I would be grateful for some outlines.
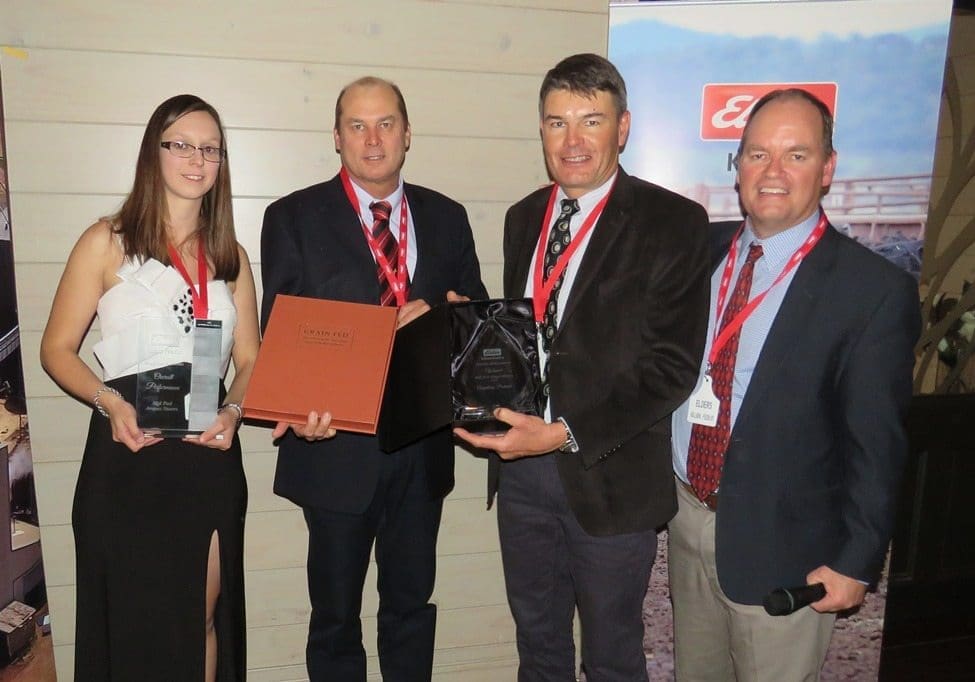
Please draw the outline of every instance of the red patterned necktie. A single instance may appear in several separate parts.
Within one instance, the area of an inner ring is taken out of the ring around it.
[[[725,455],[731,431],[730,412],[732,388],[736,358],[739,345],[741,326],[720,350],[710,370],[713,391],[720,404],[717,424],[713,427],[693,424],[688,450],[688,481],[700,500],[705,500],[718,489]],[[723,314],[718,334],[734,319],[747,303],[752,283],[755,262],[762,256],[762,245],[753,242],[749,248],[747,258],[739,274],[734,290]]]
[[[374,220],[371,233],[376,245],[389,264],[394,275],[397,271],[397,250],[398,246],[392,235],[389,225],[389,221],[391,213],[391,205],[385,201],[378,201],[370,204],[369,208],[373,214]],[[377,262],[377,270],[380,289],[380,306],[396,305],[396,301],[391,282],[387,278],[384,270],[381,265]]]

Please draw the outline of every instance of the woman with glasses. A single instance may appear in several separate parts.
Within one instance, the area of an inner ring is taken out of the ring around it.
[[[71,395],[94,406],[74,501],[73,520],[77,559],[76,681],[123,680],[179,682],[244,680],[244,607],[242,551],[246,490],[237,431],[242,415],[240,405],[259,346],[255,288],[247,255],[235,238],[225,135],[217,111],[196,96],[180,95],[163,102],[150,117],[139,152],[133,188],[118,212],[85,230],[68,259],[41,343],[41,361],[50,376]],[[81,344],[96,315],[102,338],[93,348],[104,374],[101,380],[78,355]],[[189,413],[188,429],[171,428],[170,413],[184,414]],[[226,392],[221,380],[232,358],[236,373]]]

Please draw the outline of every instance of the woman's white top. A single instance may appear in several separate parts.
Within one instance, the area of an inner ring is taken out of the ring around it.
[[[194,323],[192,298],[189,286],[177,270],[154,259],[142,263],[126,258],[116,274],[121,281],[103,294],[97,305],[102,338],[94,347],[94,352],[104,371],[104,381],[172,364],[192,361]],[[224,280],[207,281],[209,314],[208,318],[222,321],[221,373],[225,374],[229,364],[237,315],[231,291]],[[159,345],[152,342],[153,330],[165,330],[167,338],[177,337],[178,348],[168,347],[165,353],[156,352]]]

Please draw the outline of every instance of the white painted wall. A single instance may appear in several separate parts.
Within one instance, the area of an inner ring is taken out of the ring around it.
[[[264,206],[281,195],[332,176],[339,166],[330,136],[335,98],[342,84],[370,73],[395,80],[405,92],[414,134],[404,173],[410,181],[437,188],[465,204],[470,214],[485,280],[491,294],[501,294],[501,226],[506,207],[546,180],[537,134],[537,93],[543,73],[565,55],[584,50],[606,54],[607,0],[39,0],[2,0],[0,10],[0,59],[20,313],[39,506],[59,680],[71,681],[74,650],[74,552],[69,515],[89,411],[60,391],[38,366],[38,344],[65,258],[82,230],[99,217],[116,209],[131,185],[133,166],[144,124],[157,104],[173,94],[190,91],[218,108],[228,129],[237,231],[259,274],[259,235]],[[445,503],[435,599],[439,608],[435,679],[464,682],[515,679],[514,631],[505,600],[493,512],[485,512],[484,464],[459,450],[456,489]],[[307,534],[299,510],[270,492],[275,453],[266,430],[244,426],[245,465],[250,491],[246,538],[249,679],[256,682],[306,680],[303,661],[308,608],[304,570]],[[376,680],[374,576],[370,574],[363,611],[367,649]],[[97,330],[82,347],[90,361]]]

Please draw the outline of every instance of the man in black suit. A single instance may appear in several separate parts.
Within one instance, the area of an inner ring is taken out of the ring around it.
[[[831,114],[824,104],[802,89],[771,92],[754,105],[736,157],[738,195],[747,218],[734,236],[726,232],[716,252],[707,350],[698,388],[673,417],[674,465],[678,479],[679,512],[669,527],[669,570],[675,621],[676,670],[679,681],[816,680],[825,657],[836,612],[858,606],[880,572],[892,530],[895,497],[907,451],[903,421],[911,393],[912,350],[920,329],[917,285],[908,275],[831,227],[819,204],[835,170]],[[822,582],[827,596],[790,616],[772,617],[760,605],[770,590]]]
[[[456,430],[469,443],[498,452],[490,464],[490,495],[497,491],[499,531],[508,599],[516,622],[520,681],[575,680],[572,623],[577,606],[582,627],[582,664],[589,682],[647,680],[641,608],[656,550],[656,532],[676,511],[675,491],[669,464],[670,414],[690,393],[703,346],[707,295],[706,214],[698,204],[627,174],[617,164],[629,130],[625,84],[614,66],[602,57],[583,53],[563,60],[545,75],[540,94],[540,128],[546,163],[555,184],[530,194],[507,211],[504,239],[504,284],[507,297],[532,296],[540,329],[541,368],[549,392],[544,419],[498,410],[497,417],[512,427],[503,437],[478,437]]]
[[[382,453],[374,436],[335,432],[328,427],[329,415],[311,415],[307,424],[290,427],[279,424],[274,436],[281,436],[274,491],[302,506],[309,531],[308,580],[312,610],[306,656],[311,682],[366,680],[366,661],[361,639],[361,596],[374,540],[378,573],[378,647],[381,671],[386,681],[430,680],[437,608],[428,602],[434,587],[436,542],[443,498],[453,487],[453,443],[446,428],[394,453]],[[277,293],[362,303],[399,305],[398,324],[402,326],[449,296],[486,297],[465,208],[435,191],[402,182],[400,175],[411,134],[405,102],[399,88],[384,80],[367,76],[344,87],[336,102],[334,141],[343,166],[339,175],[328,181],[298,191],[269,205],[262,230],[263,324],[267,319]]]

